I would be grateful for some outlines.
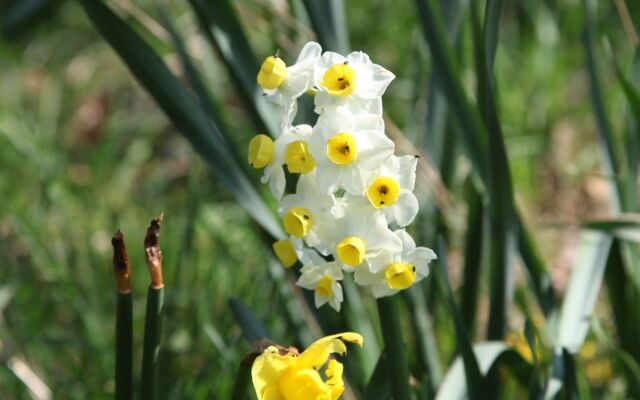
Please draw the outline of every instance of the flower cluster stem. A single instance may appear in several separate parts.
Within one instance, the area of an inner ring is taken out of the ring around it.
[[[396,296],[390,296],[377,299],[377,303],[384,343],[384,348],[390,367],[392,392],[394,400],[411,400],[411,390],[409,384],[409,375],[408,366],[405,353],[405,345],[402,336],[402,332],[398,307],[396,303]]]

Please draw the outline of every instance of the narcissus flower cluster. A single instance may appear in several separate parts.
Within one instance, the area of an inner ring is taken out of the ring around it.
[[[385,134],[381,97],[394,77],[392,73],[371,61],[365,53],[353,52],[345,56],[331,52],[322,52],[318,43],[310,42],[305,45],[295,63],[289,67],[276,55],[268,57],[263,63],[257,77],[266,99],[274,104],[280,119],[280,135],[274,140],[263,134],[255,136],[249,144],[249,164],[255,168],[264,168],[263,183],[268,183],[272,193],[279,201],[278,211],[288,238],[275,243],[273,247],[284,266],[288,268],[300,261],[303,267],[297,285],[315,292],[315,303],[317,307],[327,304],[339,312],[343,296],[341,282],[346,274],[352,274],[357,284],[369,287],[375,297],[389,296],[409,287],[427,276],[429,262],[437,257],[431,249],[417,246],[405,229],[418,214],[418,202],[413,192],[416,175],[417,156],[410,155],[396,156],[394,143]],[[318,117],[314,125],[294,124],[298,99],[304,95],[314,96],[314,110]],[[289,179],[298,179],[294,193],[285,194],[287,170]]]

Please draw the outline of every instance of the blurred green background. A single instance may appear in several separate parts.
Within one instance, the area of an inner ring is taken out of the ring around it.
[[[308,318],[291,296],[291,279],[271,257],[263,233],[131,74],[90,22],[76,1],[5,1],[0,2],[0,184],[0,388],[4,399],[49,398],[34,394],[37,374],[57,399],[104,398],[113,397],[115,287],[112,271],[110,237],[117,228],[124,232],[133,268],[135,345],[141,348],[147,278],[141,242],[149,219],[165,212],[161,244],[165,258],[166,312],[161,359],[161,398],[227,398],[231,392],[239,360],[250,347],[228,305],[229,298],[241,299],[265,325],[272,339],[287,345],[311,338],[295,331]],[[557,305],[562,300],[576,255],[581,223],[615,217],[610,177],[603,165],[591,96],[584,35],[586,1],[505,1],[500,26],[494,73],[501,126],[517,204],[551,278]],[[423,215],[413,226],[418,244],[436,248],[435,231],[446,234],[449,251],[449,274],[456,294],[464,288],[465,242],[469,229],[468,179],[473,168],[462,149],[454,115],[445,119],[445,151],[432,151],[442,144],[429,135],[434,60],[425,41],[416,5],[413,1],[350,0],[343,3],[350,50],[362,50],[398,76],[383,96],[388,126],[396,125],[427,158],[441,183],[424,185],[419,194]],[[628,77],[638,44],[637,33],[625,29],[621,1],[609,1],[593,7],[592,41],[604,105],[616,152],[626,154],[638,141],[628,143],[628,99],[615,72],[615,62]],[[220,108],[228,139],[243,161],[248,140],[259,131],[220,57],[208,42],[188,1],[162,3]],[[259,60],[280,48],[286,61],[292,62],[303,43],[316,37],[301,1],[236,0],[230,1]],[[608,352],[620,345],[609,301],[602,295],[594,317],[601,336],[590,334],[591,351],[578,363],[584,390],[597,398],[623,398],[629,384],[612,375]],[[178,77],[187,81],[170,36],[152,0],[108,2],[151,45]],[[458,12],[455,46],[462,84],[472,99],[477,85],[473,54],[473,34],[466,2],[443,2],[443,12]],[[445,372],[455,356],[454,328],[437,288],[430,292],[431,282],[424,282],[442,368]],[[515,269],[515,306],[511,308],[506,327],[511,345],[521,344],[524,319],[544,319],[519,267]],[[484,339],[489,310],[488,290],[483,282],[478,293],[472,342]],[[353,322],[323,311],[323,326],[358,328]],[[375,322],[374,302],[369,294],[363,294],[361,309]],[[275,204],[259,181],[259,174],[251,171],[251,179],[273,210]],[[356,382],[367,382],[377,355],[364,364]],[[630,17],[639,29],[640,5],[628,0]],[[622,162],[621,170],[632,176],[628,188],[637,195],[636,172]],[[443,190],[448,211],[446,215],[432,206]],[[412,359],[414,374],[420,379],[421,364]],[[637,213],[637,203],[623,210]],[[133,356],[136,367],[141,359],[140,351]],[[477,265],[488,264],[486,252]]]

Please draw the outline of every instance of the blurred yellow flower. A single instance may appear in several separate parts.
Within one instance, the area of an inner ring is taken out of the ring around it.
[[[342,379],[343,365],[335,359],[328,360],[332,353],[338,353],[342,355],[346,353],[346,346],[344,342],[351,342],[362,346],[363,340],[362,335],[352,332],[346,332],[325,337],[315,342],[299,355],[285,351],[275,346],[270,346],[259,356],[255,360],[252,367],[252,381],[259,400],[334,400],[339,398],[344,391],[344,383]],[[322,366],[327,365],[321,376]],[[326,377],[324,381],[322,375]]]

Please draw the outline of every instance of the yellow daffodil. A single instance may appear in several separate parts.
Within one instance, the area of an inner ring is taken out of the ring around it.
[[[363,340],[361,335],[351,332],[346,332],[325,337],[315,342],[300,355],[286,351],[282,347],[270,346],[259,356],[255,360],[252,367],[252,379],[258,400],[334,400],[339,398],[344,390],[344,383],[342,379],[343,365],[335,359],[328,360],[331,354],[336,353],[343,355],[347,352],[345,342],[351,342],[362,346]]]

